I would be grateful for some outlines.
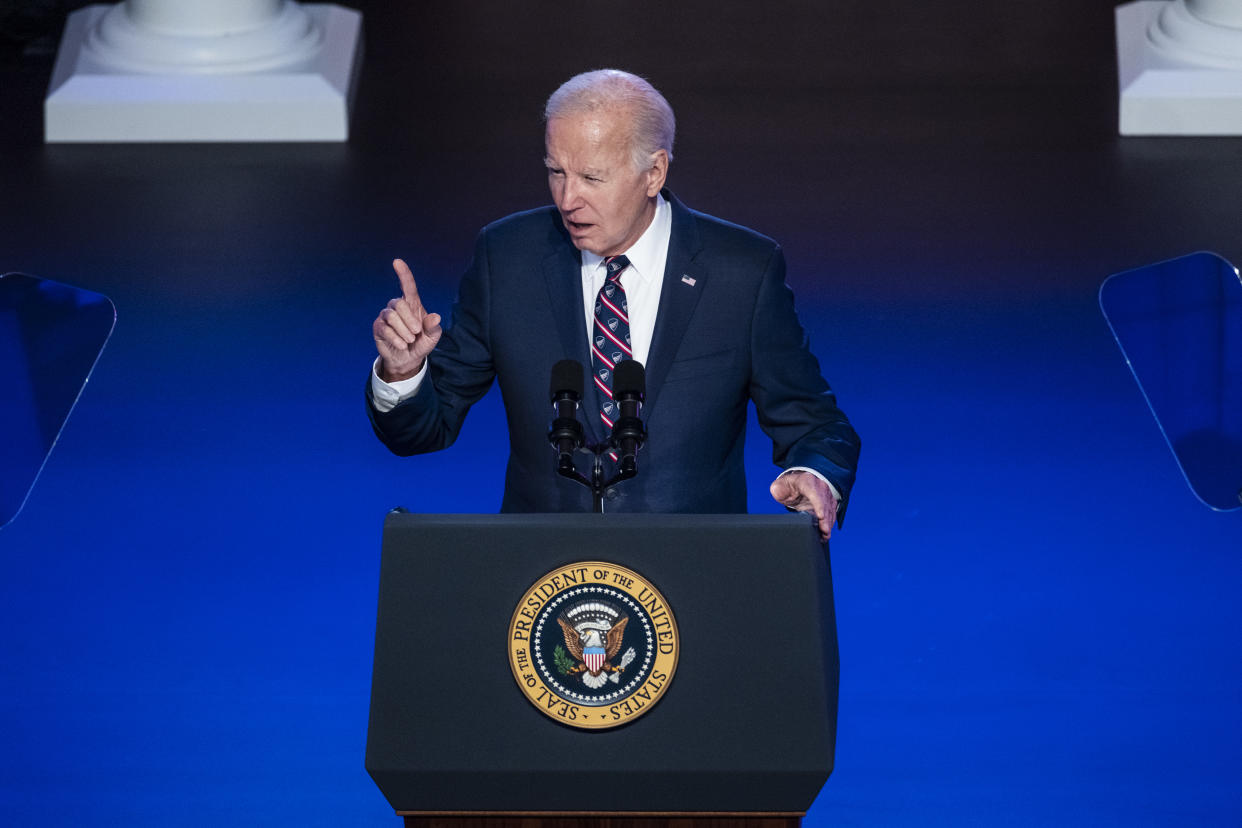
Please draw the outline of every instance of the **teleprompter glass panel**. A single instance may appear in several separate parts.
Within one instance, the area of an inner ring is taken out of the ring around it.
[[[0,436],[0,527],[10,522],[18,513],[45,462],[112,331],[115,321],[115,309],[107,296],[19,273],[0,274]]]
[[[1109,276],[1100,289],[1100,305],[1121,349],[1191,489],[1201,501],[1216,511],[1242,508],[1242,280],[1233,264],[1212,253],[1201,252]]]

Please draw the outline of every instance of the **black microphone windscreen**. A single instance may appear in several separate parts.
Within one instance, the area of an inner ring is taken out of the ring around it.
[[[613,383],[614,393],[620,393],[635,394],[641,397],[645,395],[645,370],[642,364],[634,360],[622,360],[615,365],[614,372],[614,379]]]
[[[575,360],[568,359],[559,361],[554,365],[551,373],[550,392],[551,397],[555,399],[557,394],[568,390],[581,399],[584,387],[583,375],[584,371],[583,365]]]

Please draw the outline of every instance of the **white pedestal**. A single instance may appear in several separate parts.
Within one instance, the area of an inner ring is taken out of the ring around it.
[[[1116,7],[1115,13],[1120,90],[1119,129],[1121,135],[1157,135],[1214,136],[1242,135],[1242,19],[1242,1],[1233,0],[1141,0]]]
[[[347,141],[349,112],[361,56],[361,13],[331,4],[267,3],[270,8],[281,7],[281,13],[243,31],[216,32],[205,26],[177,31],[139,4],[145,14],[136,22],[123,6],[92,5],[70,14],[45,99],[45,141],[50,142],[212,142],[263,141]]]

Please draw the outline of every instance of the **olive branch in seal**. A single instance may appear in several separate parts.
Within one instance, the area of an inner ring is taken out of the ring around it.
[[[575,673],[576,662],[570,658],[567,652],[562,645],[558,644],[555,648],[553,653],[555,666],[560,673],[567,676]]]

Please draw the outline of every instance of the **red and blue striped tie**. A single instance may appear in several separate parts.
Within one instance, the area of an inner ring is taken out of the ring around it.
[[[600,418],[609,434],[619,414],[619,409],[613,399],[613,370],[620,360],[633,358],[626,295],[620,280],[622,274],[631,264],[623,254],[605,259],[606,278],[597,296],[594,308],[594,321],[591,345],[593,376],[600,400]],[[610,457],[615,461],[616,455],[610,452]]]

